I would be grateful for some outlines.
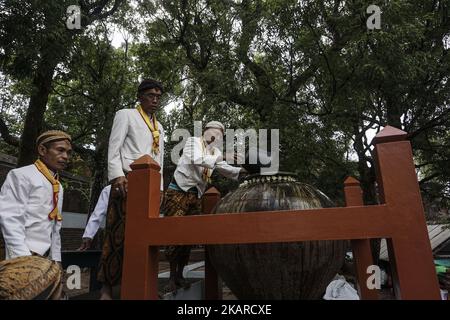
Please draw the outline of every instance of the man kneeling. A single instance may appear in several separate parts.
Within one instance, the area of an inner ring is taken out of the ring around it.
[[[62,270],[60,266],[61,256],[61,242],[60,233],[62,217],[63,189],[58,178],[58,172],[65,168],[72,152],[70,136],[62,131],[53,131],[44,132],[37,138],[38,159],[34,164],[11,170],[8,174],[0,192],[0,224],[5,243],[6,257],[5,261],[0,262],[0,299],[58,299],[62,292],[61,280]]]

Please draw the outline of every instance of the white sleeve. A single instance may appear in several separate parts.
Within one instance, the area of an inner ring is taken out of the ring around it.
[[[59,221],[55,223],[53,223],[53,227],[51,243],[51,249],[50,256],[52,260],[60,262],[61,260],[61,237],[60,232],[62,224],[62,223],[63,222]],[[62,214],[63,197],[63,191],[62,191],[58,200],[58,209],[61,214]]]
[[[124,142],[128,132],[128,116],[125,109],[117,112],[114,118],[113,124],[109,140],[108,153],[108,180],[111,181],[118,177],[125,176],[123,169],[120,152],[120,150]]]
[[[86,226],[85,231],[82,238],[88,238],[93,239],[98,230],[100,225],[106,216],[111,188],[110,184],[103,189],[101,193],[98,201],[92,213]]]
[[[216,170],[222,175],[230,179],[237,180],[238,180],[239,174],[241,171],[241,167],[235,167],[230,165],[225,161],[221,161],[216,164]]]
[[[54,224],[54,231],[52,239],[51,250],[51,259],[55,261],[61,261],[61,238],[60,234],[61,226],[62,222],[58,222]]]
[[[164,189],[163,173],[164,153],[164,141],[165,133],[163,128],[161,126],[160,147],[160,173],[161,177],[160,190],[163,191]]]
[[[197,165],[205,168],[212,169],[215,167],[216,163],[221,156],[221,154],[207,155],[203,155],[203,151],[201,138],[191,137],[187,139],[185,147],[183,149],[183,155],[186,155],[187,159],[189,159],[191,164]]]
[[[6,249],[10,258],[32,255],[25,241],[25,202],[28,197],[30,183],[25,181],[25,177],[21,177],[13,170],[8,173],[6,180],[3,185],[0,192],[0,223]]]

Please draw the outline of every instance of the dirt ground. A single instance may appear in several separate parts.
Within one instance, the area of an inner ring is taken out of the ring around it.
[[[71,300],[94,300],[99,298],[99,291],[89,293],[90,271],[89,267],[81,270],[81,289],[69,289],[67,286],[67,279],[71,275],[65,274],[63,279],[64,289],[63,289],[67,298]],[[223,290],[223,300],[236,300],[236,298],[233,294],[229,288],[224,285]],[[159,272],[169,271],[168,263],[161,262]],[[167,279],[160,279],[159,283],[160,291],[167,285]],[[116,287],[113,291],[113,296],[118,299],[120,295],[120,288]]]
[[[64,286],[64,291],[68,299],[72,299],[77,300],[81,299],[86,300],[94,300],[99,298],[99,291],[89,293],[89,288],[90,270],[87,268],[81,270],[81,289],[71,289],[67,288],[67,280],[68,276],[66,273],[63,280]],[[382,300],[391,300],[395,299],[392,289],[388,288],[382,288],[380,298]],[[238,300],[224,283],[223,288],[223,300]],[[160,262],[159,272],[169,271],[169,266],[167,262]],[[167,284],[167,279],[160,279],[159,284],[160,292]],[[114,298],[119,299],[120,295],[120,288],[116,287],[113,291]],[[201,270],[204,268],[200,268],[196,270]]]

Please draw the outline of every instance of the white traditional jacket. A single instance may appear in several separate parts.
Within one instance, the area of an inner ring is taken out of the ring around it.
[[[12,170],[10,170],[0,192],[0,223],[5,243],[6,259],[16,258],[15,257],[31,255],[31,251],[43,255],[50,249],[50,253],[49,258],[56,261],[61,261],[61,240],[60,235],[61,221],[54,220],[50,220],[48,216],[53,208],[53,189],[52,185],[42,173],[38,171],[35,165],[31,165]],[[62,214],[63,193],[63,189],[60,183],[59,197],[57,207]]]
[[[159,140],[159,154],[152,153],[153,137],[150,130],[138,110],[134,109],[123,109],[118,111],[115,116],[109,141],[108,154],[108,177],[109,181],[122,176],[131,171],[130,164],[142,156],[146,154],[150,155],[160,166],[161,180],[161,184],[160,189],[163,190],[163,173],[164,143],[164,129],[158,120],[158,127],[160,135]]]
[[[241,168],[232,166],[226,163],[223,159],[222,152],[217,148],[210,145],[206,145],[202,137],[189,137],[183,149],[183,153],[179,161],[174,174],[174,177],[179,187],[184,191],[186,191],[193,187],[197,187],[199,199],[205,191],[208,182],[204,178],[204,169],[211,169],[210,173],[216,169],[219,173],[228,178],[236,180],[238,179]]]
[[[93,239],[98,230],[101,223],[102,223],[106,216],[111,187],[111,185],[107,185],[102,191],[100,195],[97,203],[93,211],[85,228],[85,231],[82,238],[88,238]]]

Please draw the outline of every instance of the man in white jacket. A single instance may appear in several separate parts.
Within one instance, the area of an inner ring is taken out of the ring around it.
[[[65,168],[72,152],[70,136],[62,131],[51,130],[41,134],[36,141],[37,145],[39,158],[34,164],[11,170],[8,174],[0,192],[0,225],[5,243],[6,259],[35,255],[40,256],[59,262],[61,261],[61,242],[60,233],[62,217],[63,189],[58,178],[58,172]]]
[[[160,165],[161,181],[160,190],[163,190],[162,174],[163,170],[164,146],[164,129],[156,118],[156,111],[158,110],[163,89],[162,84],[155,80],[149,79],[141,82],[138,88],[137,96],[140,104],[137,108],[119,110],[115,116],[109,140],[108,155],[108,178],[111,183],[111,191],[109,200],[104,243],[99,268],[98,280],[103,283],[100,299],[112,299],[112,287],[120,283],[122,273],[125,223],[125,201],[127,193],[127,174],[131,171],[130,164],[144,155],[149,155]]]
[[[178,163],[172,180],[165,195],[162,211],[165,216],[181,216],[197,214],[201,214],[201,198],[205,191],[207,186],[211,181],[211,175],[215,169],[222,175],[231,179],[238,180],[239,175],[247,173],[244,168],[231,166],[224,161],[222,153],[218,147],[221,146],[225,129],[222,123],[215,121],[211,121],[206,125],[204,133],[202,137],[192,137],[188,138],[183,149],[183,153]],[[176,292],[178,287],[188,287],[189,285],[183,277],[183,270],[189,260],[191,246],[168,246],[164,252],[170,264],[170,276],[168,285],[166,291]]]

